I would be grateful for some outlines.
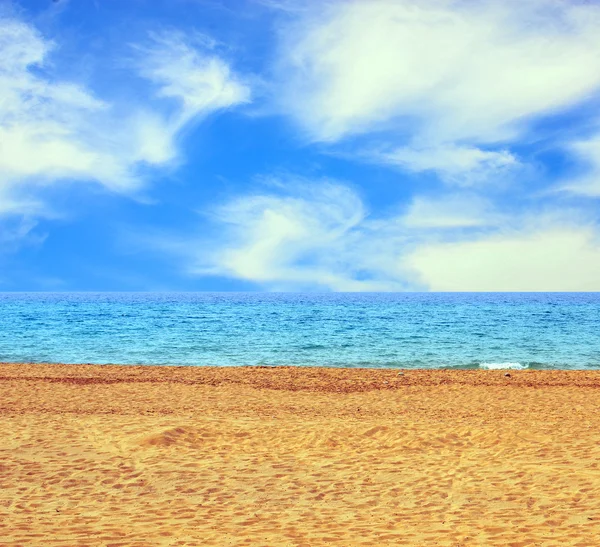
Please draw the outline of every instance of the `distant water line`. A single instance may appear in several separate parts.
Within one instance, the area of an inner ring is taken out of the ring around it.
[[[125,364],[212,366],[270,365],[393,368],[514,368],[600,369],[600,293],[162,293],[0,293],[0,362],[114,363]]]

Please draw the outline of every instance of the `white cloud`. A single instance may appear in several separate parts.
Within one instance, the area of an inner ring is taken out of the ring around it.
[[[407,257],[406,263],[417,272],[425,285],[436,291],[600,291],[600,242],[594,230],[588,227],[576,227],[556,226],[527,233],[519,232],[498,234],[471,241],[425,245]]]
[[[600,197],[600,134],[593,136],[586,140],[583,140],[573,143],[569,147],[570,151],[585,165],[587,172],[568,183],[563,185],[558,189],[567,191],[572,193],[590,197]]]
[[[46,238],[47,235],[33,232],[38,222],[31,218],[25,218],[15,215],[7,215],[0,218],[0,249],[5,251],[9,250],[13,250],[25,244],[32,245],[40,245]]]
[[[154,46],[140,49],[145,57],[140,71],[142,75],[158,84],[160,96],[178,99],[183,105],[180,123],[205,112],[209,112],[250,101],[250,90],[232,71],[228,64],[218,57],[204,54],[189,44],[184,35],[172,32],[154,36]],[[214,44],[204,37],[204,44],[214,48]]]
[[[398,291],[409,290],[464,291],[547,291],[600,290],[600,241],[594,227],[577,211],[548,211],[535,214],[499,213],[483,198],[467,193],[451,194],[434,198],[416,198],[404,213],[384,218],[369,215],[360,197],[348,187],[336,182],[300,180],[271,192],[236,198],[216,211],[214,235],[161,241],[159,247],[183,256],[189,275],[218,275],[251,282],[271,290]]]
[[[189,122],[211,112],[247,101],[250,92],[231,71],[226,63],[215,55],[205,54],[185,44],[183,36],[163,35],[147,48],[137,67],[141,75],[156,83],[156,95],[174,100],[175,104],[158,106],[148,98],[148,104],[107,103],[97,98],[91,90],[60,78],[59,74],[51,73],[49,60],[56,46],[28,24],[12,18],[0,18],[0,185],[0,212],[40,214],[40,204],[34,187],[65,181],[95,181],[114,191],[129,192],[138,189],[144,182],[139,167],[165,165],[177,158],[177,135]]]
[[[357,194],[345,186],[329,181],[297,181],[285,195],[270,194],[241,197],[220,208],[215,215],[220,235],[208,243],[184,241],[178,245],[178,251],[187,254],[192,250],[190,273],[197,275],[221,275],[253,282],[270,289],[286,290],[309,289],[356,291],[401,290],[407,286],[401,275],[396,253],[389,253],[389,246],[399,245],[393,234],[387,234],[384,240],[378,240],[379,230],[368,221],[362,201]]]
[[[444,180],[458,185],[469,186],[486,179],[496,176],[506,175],[510,169],[518,166],[519,162],[511,153],[505,150],[497,151],[486,151],[473,146],[442,145],[434,147],[420,149],[406,146],[385,153],[381,152],[371,155],[374,159],[402,167],[411,172],[436,171]]]
[[[0,174],[5,194],[7,186],[13,185],[30,176],[41,175],[46,179],[58,175],[89,170],[94,162],[93,154],[79,146],[74,135],[78,118],[92,112],[102,110],[105,106],[84,90],[70,83],[53,82],[30,72],[31,67],[41,65],[53,45],[44,40],[33,28],[19,21],[0,19],[0,44],[3,54],[0,65]]]
[[[412,229],[444,229],[481,227],[498,225],[501,221],[501,216],[493,210],[491,204],[484,199],[476,195],[462,194],[452,194],[428,198],[419,196],[415,197],[401,220],[405,226]]]
[[[505,145],[523,135],[531,118],[569,107],[598,93],[600,82],[600,4],[585,2],[563,2],[555,0],[466,2],[446,0],[375,0],[317,3],[281,27],[282,40],[277,68],[279,76],[278,98],[280,110],[291,115],[313,140],[332,143],[354,135],[384,130],[396,151],[378,158],[414,170],[434,170],[454,180],[466,173],[472,177],[515,163]],[[491,150],[501,142],[501,150]]]

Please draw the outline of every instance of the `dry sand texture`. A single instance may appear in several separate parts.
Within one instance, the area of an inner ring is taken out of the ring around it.
[[[600,546],[600,389],[600,374],[592,372],[539,372],[467,371],[385,371],[320,369],[208,368],[29,365],[0,365],[0,545],[5,546],[223,546],[227,545],[278,546],[351,545],[528,546]]]

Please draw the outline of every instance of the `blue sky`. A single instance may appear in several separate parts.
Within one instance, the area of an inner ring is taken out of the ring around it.
[[[0,290],[78,290],[559,291],[600,291],[600,2],[555,0],[507,1],[382,0],[305,2],[282,0],[227,1],[207,0],[48,0],[0,2]]]

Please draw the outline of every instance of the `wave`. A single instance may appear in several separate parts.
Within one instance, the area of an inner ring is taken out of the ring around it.
[[[520,370],[527,369],[529,365],[516,362],[490,363],[484,362],[486,363],[480,363],[479,366],[480,368],[490,370],[496,370],[505,369]]]

